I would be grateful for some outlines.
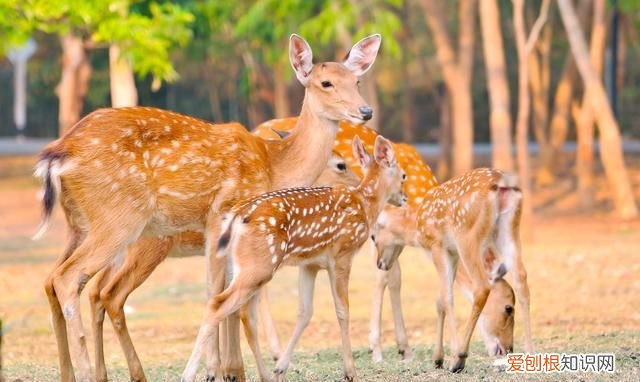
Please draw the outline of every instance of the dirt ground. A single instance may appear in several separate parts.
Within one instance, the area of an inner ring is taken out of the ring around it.
[[[569,192],[575,187],[572,181],[560,180],[550,187],[535,193],[536,214],[530,239],[523,245],[532,296],[533,333],[537,351],[562,353],[611,352],[616,354],[617,374],[565,374],[552,376],[552,380],[640,380],[640,220],[620,221],[608,213],[607,192],[603,177],[597,179],[597,208],[592,214],[581,213],[574,195]],[[48,307],[42,286],[45,277],[64,245],[66,235],[62,213],[56,209],[53,227],[41,241],[30,241],[39,221],[38,183],[30,177],[33,157],[0,158],[0,317],[4,320],[3,369],[7,381],[56,381],[58,376],[55,340],[49,321]],[[514,377],[491,367],[493,360],[485,355],[478,336],[474,338],[468,367],[460,377],[432,369],[430,358],[435,335],[435,302],[437,282],[433,267],[414,250],[409,249],[400,257],[403,273],[403,301],[410,342],[417,349],[414,361],[400,362],[394,348],[392,320],[387,300],[383,317],[383,338],[386,350],[384,362],[379,366],[372,364],[367,349],[368,322],[373,276],[373,262],[368,254],[359,254],[355,260],[350,289],[352,339],[358,371],[365,381],[387,381],[476,380],[548,379],[544,374]],[[205,303],[203,258],[167,259],[130,298],[129,328],[150,381],[176,380],[189,356]],[[339,333],[326,277],[320,276],[316,290],[314,316],[297,349],[288,378],[293,381],[331,381],[340,379]],[[269,286],[273,310],[284,341],[293,328],[297,306],[297,281],[295,269],[282,269]],[[108,323],[105,332],[107,365],[113,381],[128,381],[125,361],[113,331]],[[636,195],[640,201],[640,159],[632,158],[632,176]],[[457,317],[461,323],[470,306],[457,295]],[[516,315],[516,351],[522,351],[522,325]],[[255,370],[247,348],[243,348],[249,377],[255,381]],[[88,305],[84,305],[83,316],[91,347]]]

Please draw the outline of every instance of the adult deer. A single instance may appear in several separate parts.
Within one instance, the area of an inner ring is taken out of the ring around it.
[[[285,352],[279,359],[275,371],[278,380],[282,382],[292,352],[300,336],[310,320],[315,276],[319,269],[327,269],[340,328],[346,380],[352,381],[355,376],[349,334],[348,282],[353,256],[369,236],[369,229],[375,222],[385,203],[390,199],[401,200],[401,184],[406,176],[397,164],[390,142],[381,137],[377,139],[372,159],[356,137],[352,146],[366,174],[357,188],[299,188],[276,191],[253,198],[236,206],[227,218],[219,243],[219,255],[228,257],[228,272],[232,274],[231,284],[224,291],[209,300],[207,312],[196,341],[196,345],[183,374],[183,380],[193,380],[202,352],[202,346],[212,334],[217,324],[227,316],[244,307],[242,317],[248,330],[246,336],[256,359],[261,381],[268,380],[257,341],[254,309],[259,289],[271,279],[281,265],[293,265],[301,267],[300,290],[300,312],[294,332]]]
[[[416,235],[417,230],[415,212],[422,202],[427,190],[436,187],[438,183],[430,168],[413,146],[400,143],[392,143],[393,147],[401,167],[405,170],[407,177],[403,187],[410,210],[386,206],[383,212],[383,224],[376,225],[375,234],[375,246],[378,254],[391,253],[400,253],[405,246],[421,247]],[[381,333],[381,316],[384,291],[388,285],[394,323],[396,341],[399,353],[404,359],[412,356],[405,328],[401,302],[401,271],[399,262],[395,260],[388,270],[377,269],[373,291],[373,298],[370,325],[369,344],[374,362],[382,362]],[[508,282],[501,279],[492,285],[492,291],[479,320],[479,327],[487,352],[491,355],[500,355],[513,350],[514,310],[514,293]],[[353,138],[357,135],[362,139],[364,147],[371,150],[378,133],[362,125],[357,125],[341,120],[334,145],[334,151],[339,152],[357,173],[362,173],[350,148]],[[263,137],[273,139],[283,136],[295,126],[296,118],[284,118],[264,122],[253,131]],[[264,310],[265,304],[260,304],[261,320],[273,354],[280,354],[281,348],[276,329],[271,322],[269,313]],[[463,290],[465,297],[469,298],[472,289],[471,280],[463,269],[458,269],[459,277],[455,278]]]
[[[313,64],[311,48],[300,36],[292,35],[290,42],[290,60],[298,79],[306,89],[298,126],[289,138],[282,141],[267,142],[249,134],[240,124],[213,125],[204,121],[171,112],[150,108],[101,109],[85,117],[61,138],[43,149],[36,171],[44,180],[44,218],[40,234],[45,230],[58,194],[71,232],[70,242],[45,282],[58,347],[61,380],[75,381],[72,359],[78,372],[77,379],[84,381],[93,380],[79,308],[79,295],[90,278],[110,264],[122,262],[130,244],[135,243],[128,257],[140,258],[146,254],[135,242],[139,239],[156,243],[139,243],[146,248],[155,246],[160,250],[170,250],[173,242],[165,238],[188,231],[203,231],[206,238],[219,236],[221,215],[240,200],[269,190],[312,184],[325,167],[330,155],[338,121],[344,118],[359,124],[371,118],[373,112],[358,93],[357,77],[365,73],[374,62],[381,40],[379,35],[368,36],[354,46],[343,63]],[[127,332],[123,314],[105,298],[104,306],[111,319],[126,356],[132,380],[147,380]],[[224,286],[224,260],[207,255],[209,293],[218,293]],[[211,346],[215,349],[207,369],[210,377],[219,376],[217,346]],[[237,368],[228,367],[229,378],[241,377],[241,357]],[[205,253],[216,253],[216,240],[206,240]],[[230,338],[238,342],[233,329]],[[215,334],[211,342],[218,344]]]
[[[469,348],[469,344],[474,328],[490,294],[491,284],[507,271],[513,274],[517,298],[523,309],[523,318],[525,330],[525,351],[532,352],[529,312],[529,294],[526,271],[522,260],[519,233],[522,195],[512,177],[499,171],[490,169],[477,169],[446,182],[426,192],[420,207],[403,221],[415,220],[417,229],[413,236],[421,246],[430,250],[440,279],[440,292],[437,305],[438,317],[436,349],[434,353],[435,367],[442,367],[444,354],[442,343],[444,320],[448,316],[452,351],[456,352],[450,370],[457,373],[464,368]],[[472,308],[464,330],[462,342],[458,342],[454,312],[452,288],[459,260],[470,279]],[[389,269],[400,253],[389,251],[379,254],[378,265],[379,269]],[[393,229],[394,224],[388,224],[386,228]],[[506,268],[499,266],[503,260]],[[392,223],[399,219],[392,219]]]

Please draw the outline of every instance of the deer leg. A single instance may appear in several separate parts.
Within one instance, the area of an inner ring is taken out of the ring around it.
[[[61,266],[78,247],[82,242],[84,238],[80,231],[71,227],[71,234],[69,242],[65,250],[57,259],[52,271],[47,278],[45,282],[45,290],[51,311],[51,318],[57,342],[61,382],[70,382],[75,381],[74,372],[70,352],[64,315],[53,285],[53,277],[56,269]]]
[[[299,296],[298,315],[294,331],[285,349],[277,363],[274,371],[277,381],[284,381],[284,375],[289,365],[291,356],[296,345],[304,330],[308,325],[313,313],[313,297],[316,275],[317,277],[318,267],[302,266],[299,269]]]
[[[337,260],[334,269],[330,266],[328,269],[336,313],[340,328],[342,345],[342,351],[344,366],[345,381],[354,381],[356,378],[356,373],[353,358],[349,334],[349,309],[348,288],[351,263],[351,256],[344,256]]]
[[[240,309],[240,318],[243,324],[245,332],[245,337],[246,337],[253,354],[259,376],[260,382],[270,382],[271,380],[264,365],[262,358],[258,339],[257,316],[257,305],[261,296],[255,295],[244,307]],[[263,286],[260,291],[265,290]]]
[[[447,312],[447,308],[449,281],[446,268],[444,256],[447,256],[446,252],[434,246],[432,249],[432,258],[437,271],[440,284],[439,293],[436,305],[437,315],[436,332],[436,344],[434,352],[434,364],[435,368],[442,368],[444,361],[444,349],[443,345],[444,333],[444,324]]]
[[[240,338],[240,317],[235,311],[225,318],[221,327],[221,335],[224,339],[223,344],[223,349],[221,361],[223,377],[224,381],[235,382],[243,382],[246,380],[241,349]]]
[[[530,353],[534,351],[532,342],[530,316],[530,293],[527,280],[527,273],[522,259],[521,248],[519,237],[515,232],[504,233],[499,230],[499,251],[506,260],[507,267],[513,275],[514,287],[518,303],[522,309],[522,315],[525,332],[525,352]],[[506,236],[510,236],[502,240],[502,236]]]
[[[522,309],[522,314],[525,332],[525,352],[529,353],[534,352],[531,333],[530,310],[530,294],[527,279],[527,273],[523,262],[522,255],[521,241],[519,233],[522,203],[521,199],[522,195],[516,192],[508,192],[502,195],[498,223],[496,246],[505,262],[507,268],[513,275],[515,293],[519,304]]]
[[[455,361],[450,370],[455,373],[462,371],[464,368],[469,349],[470,340],[479,317],[485,305],[490,292],[490,286],[487,273],[481,260],[481,255],[478,249],[479,242],[475,238],[471,238],[463,241],[463,245],[459,245],[459,254],[464,267],[472,282],[473,292],[473,299],[471,312],[465,327],[462,344],[457,350]]]
[[[372,306],[371,315],[369,335],[369,346],[372,351],[372,362],[377,363],[382,362],[383,359],[381,345],[381,319],[383,304],[384,291],[387,285],[388,271],[379,270],[374,263],[375,271],[375,278],[373,290]],[[377,256],[374,256],[374,262],[375,262]]]
[[[236,275],[229,286],[221,293],[214,297],[209,299],[205,316],[202,323],[191,355],[183,372],[181,382],[193,382],[203,353],[203,349],[207,344],[211,343],[218,326],[226,318],[237,311],[256,295],[261,285],[269,281],[272,275],[272,269],[266,264],[262,264],[255,260],[251,265],[241,267],[242,271]]]
[[[145,223],[143,220],[136,220],[130,214],[130,221],[123,227],[109,227],[106,223],[102,225],[103,231],[108,239],[94,234],[90,231],[87,237],[66,261],[53,272],[53,286],[61,306],[67,326],[72,356],[74,363],[78,369],[78,380],[83,381],[93,381],[93,375],[87,349],[85,336],[81,318],[79,297],[84,287],[91,277],[115,258],[126,255],[127,245],[138,237]]]
[[[140,237],[138,241],[129,247],[129,252],[123,265],[109,281],[107,285],[100,290],[100,299],[110,318],[127,362],[131,381],[146,381],[143,368],[137,354],[128,330],[124,310],[124,306],[129,295],[146,280],[153,271],[167,256],[172,246],[172,241],[168,239],[162,239],[154,237]]]
[[[258,304],[258,312],[259,322],[264,333],[265,333],[269,347],[275,361],[278,360],[283,351],[277,328],[273,319],[273,315],[271,313],[267,288],[265,286],[260,289],[260,296]]]
[[[113,266],[109,265],[95,275],[94,280],[90,285],[88,293],[91,308],[92,320],[91,319],[94,338],[95,356],[95,377],[98,382],[107,382],[107,373],[104,352],[103,329],[105,314],[105,309],[100,299],[100,290],[104,287],[115,270]]]
[[[402,310],[401,297],[401,270],[399,262],[396,260],[392,265],[388,272],[388,278],[389,294],[394,322],[394,326],[398,351],[403,360],[409,360],[413,357],[411,349],[409,346],[406,331]]]

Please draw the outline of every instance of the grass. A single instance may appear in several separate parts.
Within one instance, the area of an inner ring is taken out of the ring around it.
[[[640,381],[640,251],[640,221],[620,221],[602,212],[576,214],[573,202],[567,195],[552,208],[540,200],[537,205],[546,205],[536,218],[532,240],[523,247],[532,297],[533,332],[536,351],[562,353],[615,353],[617,364],[616,374],[551,374],[512,375],[492,366],[494,359],[485,355],[478,338],[474,338],[466,369],[460,376],[433,369],[431,359],[435,334],[435,299],[438,283],[433,267],[411,249],[400,257],[403,275],[402,299],[410,344],[416,347],[413,361],[401,361],[392,346],[393,330],[390,310],[386,299],[383,314],[384,363],[374,366],[366,348],[374,261],[366,254],[359,254],[354,261],[350,289],[351,311],[351,336],[357,370],[362,381],[474,381],[529,380]],[[3,366],[7,382],[28,381],[48,382],[58,380],[56,344],[49,321],[49,309],[41,285],[65,242],[64,219],[58,208],[55,213],[52,228],[42,241],[33,242],[28,239],[38,225],[40,212],[36,199],[37,185],[27,174],[33,165],[33,158],[0,159],[0,316],[4,321]],[[129,329],[149,381],[176,381],[189,356],[202,315],[205,299],[203,258],[166,259],[130,298],[129,303],[136,311],[128,316]],[[338,330],[330,291],[324,276],[319,276],[316,289],[314,316],[295,353],[287,377],[289,381],[335,381],[341,379],[342,371]],[[297,308],[297,269],[283,268],[269,285],[273,312],[283,340],[293,331]],[[105,324],[105,350],[111,381],[129,381],[126,363],[110,324]],[[456,315],[460,329],[470,307],[461,295],[456,295]],[[254,363],[243,342],[248,379],[256,381]],[[92,349],[88,305],[84,296],[83,316],[91,355]],[[522,348],[522,328],[519,312],[516,306],[516,352]],[[632,173],[636,191],[640,192],[640,165]]]
[[[549,381],[638,381],[640,377],[640,357],[639,348],[640,334],[636,332],[614,332],[592,336],[570,336],[564,339],[557,336],[541,339],[547,351],[559,351],[567,353],[587,353],[610,352],[615,349],[616,357],[616,372],[612,374],[580,373],[532,374],[517,374],[505,373],[504,368],[493,366],[494,359],[485,355],[480,342],[474,342],[471,349],[472,353],[464,372],[454,375],[445,370],[435,370],[431,362],[432,348],[424,346],[415,347],[413,361],[400,361],[395,349],[387,348],[384,353],[384,361],[380,364],[372,364],[367,348],[358,348],[354,350],[354,357],[359,376],[362,381],[382,382],[427,381],[476,381],[480,380],[495,381]],[[337,349],[323,349],[315,351],[295,352],[286,380],[291,382],[318,381],[340,381],[342,374],[342,359]],[[44,366],[31,363],[9,365],[5,373],[8,381],[57,381],[57,369],[53,366]],[[174,381],[179,379],[182,367],[186,362],[186,358],[169,364],[149,364],[145,369],[149,381]],[[110,365],[109,373],[112,381],[128,381],[128,373],[125,365]],[[257,381],[253,359],[245,356],[248,380]],[[268,366],[273,368],[274,362],[269,359],[265,359]]]

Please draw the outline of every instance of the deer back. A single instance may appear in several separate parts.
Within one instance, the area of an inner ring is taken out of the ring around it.
[[[278,265],[284,261],[288,264],[295,264],[327,252],[337,254],[354,251],[362,245],[368,236],[368,229],[365,210],[360,200],[354,193],[354,189],[341,186],[333,188],[327,187],[310,187],[286,189],[267,193],[250,199],[241,203],[231,211],[236,220],[245,227],[241,230],[254,240],[265,240],[255,246],[266,245],[273,264]]]
[[[427,191],[438,184],[436,179],[431,169],[413,146],[401,143],[393,143],[393,148],[396,153],[398,164],[403,168],[407,175],[407,179],[404,184],[403,189],[408,198],[408,206],[417,207],[422,204],[422,198]],[[347,121],[340,121],[334,144],[334,151],[340,154],[358,177],[362,178],[363,174],[357,159],[353,155],[352,145],[353,139],[356,135],[360,137],[366,149],[372,153],[376,138],[379,134],[375,131],[363,125],[357,125]],[[280,135],[276,132],[288,132],[294,129],[296,125],[297,117],[270,120],[257,126],[253,133],[266,139],[280,139]]]

